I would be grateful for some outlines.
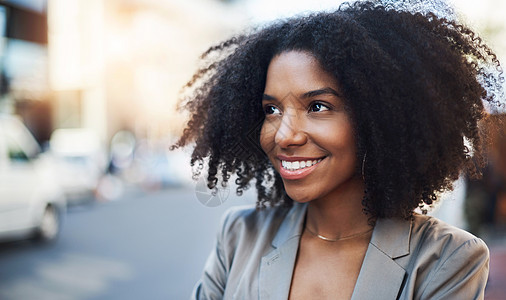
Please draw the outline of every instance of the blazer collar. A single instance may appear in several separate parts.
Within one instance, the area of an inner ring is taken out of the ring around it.
[[[352,299],[396,299],[401,292],[401,288],[406,271],[394,260],[409,254],[412,222],[400,219],[378,219],[375,226],[355,287]],[[263,257],[261,261],[259,279],[259,299],[263,300],[272,299],[287,299],[290,287],[294,266],[307,208],[306,204],[295,203],[288,212],[272,242],[273,250]],[[377,284],[380,277],[383,284]]]
[[[409,254],[410,250],[410,242],[412,222],[401,219],[391,218],[389,219],[381,218],[377,220],[370,243],[383,252],[392,259],[395,259]]]
[[[412,222],[400,219],[378,219],[361,268],[352,296],[352,300],[359,299],[397,299],[402,291],[402,286],[406,273],[405,269],[398,264],[395,259],[408,255],[410,250],[410,242]],[[378,284],[380,278],[382,283]]]
[[[275,249],[279,247],[289,240],[295,237],[300,237],[302,233],[304,220],[306,215],[307,205],[306,203],[303,204],[295,202],[292,207],[287,214],[280,226],[277,233],[272,241],[272,245]]]
[[[272,242],[273,249],[266,256],[262,257],[259,276],[259,300],[276,299],[287,299],[289,295],[290,286],[301,234],[306,213],[307,204],[294,203],[292,207],[288,212]]]
[[[410,242],[412,222],[401,219],[389,218],[390,219],[381,218],[377,220],[370,243],[389,257],[393,259],[408,255],[410,251]],[[305,217],[307,209],[307,204],[295,203],[286,216],[272,242],[272,247],[277,248],[292,238],[301,236]]]

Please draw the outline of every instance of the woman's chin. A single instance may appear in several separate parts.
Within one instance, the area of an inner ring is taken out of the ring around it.
[[[301,203],[307,203],[313,200],[313,198],[308,195],[303,195],[299,193],[288,193],[287,191],[287,194],[290,198],[291,199],[296,202]]]

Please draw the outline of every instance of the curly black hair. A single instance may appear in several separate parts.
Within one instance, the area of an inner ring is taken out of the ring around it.
[[[209,188],[216,188],[220,178],[225,186],[231,175],[236,173],[237,195],[241,194],[255,180],[259,207],[290,204],[292,200],[285,193],[281,178],[275,171],[259,144],[259,136],[264,117],[261,101],[265,85],[267,69],[272,58],[281,53],[293,50],[311,52],[325,70],[337,79],[356,132],[358,162],[366,155],[364,173],[366,192],[362,202],[365,212],[372,217],[411,217],[415,208],[433,204],[438,198],[439,193],[450,189],[462,171],[476,173],[483,144],[478,125],[487,114],[484,107],[484,102],[497,106],[503,79],[501,67],[495,55],[472,30],[452,20],[437,17],[434,13],[414,13],[398,10],[371,2],[358,2],[341,5],[335,12],[323,12],[281,20],[230,39],[211,48],[201,56],[205,64],[185,86],[188,95],[182,98],[182,106],[192,114],[183,133],[172,149],[195,142],[191,160],[192,166],[198,165],[197,176],[207,162],[207,180]]]

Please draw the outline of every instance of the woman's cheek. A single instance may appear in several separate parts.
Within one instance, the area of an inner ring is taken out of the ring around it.
[[[265,120],[264,122],[261,129],[260,136],[260,144],[263,150],[266,154],[269,154],[273,149],[275,144],[274,139],[275,141],[275,137],[276,129],[273,123]]]

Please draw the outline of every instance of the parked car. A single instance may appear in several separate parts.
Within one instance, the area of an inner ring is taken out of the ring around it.
[[[56,170],[59,175],[59,182],[63,189],[68,202],[71,204],[77,203],[91,198],[95,195],[100,180],[104,174],[107,161],[107,156],[98,136],[91,130],[83,128],[67,128],[63,129],[56,129],[51,136],[49,146],[49,151],[52,156]]]
[[[10,115],[0,114],[0,237],[1,241],[23,238],[31,238],[41,241],[51,241],[57,238],[60,231],[62,220],[66,210],[66,202],[63,191],[57,182],[53,166],[50,159],[43,153],[35,139],[19,118]]]

